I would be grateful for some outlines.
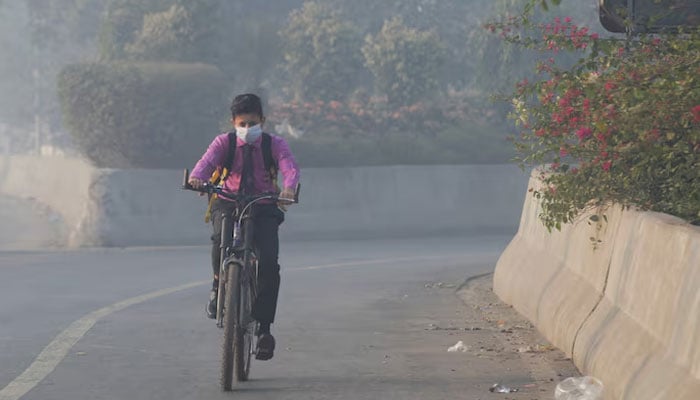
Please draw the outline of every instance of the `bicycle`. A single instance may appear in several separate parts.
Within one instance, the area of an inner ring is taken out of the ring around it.
[[[274,201],[283,200],[298,203],[299,184],[294,199],[280,198],[277,193],[263,193],[255,195],[243,195],[226,192],[223,187],[206,183],[200,190],[189,185],[189,171],[185,169],[184,176],[183,189],[218,196],[236,202],[235,212],[231,215],[224,214],[222,218],[221,247],[221,262],[217,300],[217,312],[216,316],[217,326],[223,330],[221,372],[220,382],[224,391],[231,391],[234,375],[238,382],[248,381],[252,357],[256,353],[253,344],[259,324],[250,316],[257,289],[257,261],[253,244],[253,220],[256,203],[263,200]]]

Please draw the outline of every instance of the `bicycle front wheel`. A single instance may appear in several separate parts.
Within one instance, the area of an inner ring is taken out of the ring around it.
[[[251,288],[251,283],[248,278],[244,277],[245,272],[241,274],[240,289],[240,298],[238,323],[238,328],[236,331],[237,336],[234,345],[234,354],[235,372],[237,381],[247,381],[249,376],[253,350],[253,345],[255,336],[256,324],[251,315],[254,294]]]
[[[237,263],[233,262],[227,265],[226,276],[226,284],[224,308],[224,316],[222,348],[221,376],[220,380],[223,391],[231,391],[234,372],[234,362],[236,342],[237,342],[238,320],[240,304],[240,288],[241,266]]]

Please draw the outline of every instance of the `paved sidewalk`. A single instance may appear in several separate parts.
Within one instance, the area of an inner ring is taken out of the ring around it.
[[[436,330],[449,329],[455,331],[455,343],[461,340],[466,347],[463,357],[483,369],[493,371],[494,380],[489,384],[499,384],[519,391],[507,394],[497,393],[486,393],[481,399],[501,398],[506,399],[553,399],[556,385],[565,378],[580,375],[573,363],[565,354],[548,343],[532,324],[510,306],[501,302],[492,290],[492,273],[468,280],[462,287],[457,290],[457,294],[466,306],[462,322],[449,326],[434,326]]]

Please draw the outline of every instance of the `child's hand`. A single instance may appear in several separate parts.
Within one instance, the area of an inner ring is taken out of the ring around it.
[[[190,178],[188,181],[188,184],[194,188],[197,189],[202,189],[204,185],[205,182],[202,180],[197,178],[191,177]]]
[[[292,204],[296,194],[294,190],[290,188],[286,188],[279,194],[279,198],[278,205],[286,209],[286,206]]]

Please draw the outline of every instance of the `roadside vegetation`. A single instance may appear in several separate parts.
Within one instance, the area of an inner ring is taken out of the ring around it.
[[[541,52],[543,56],[536,68],[537,74],[520,82],[511,97],[515,111],[511,115],[520,130],[514,141],[521,165],[529,167],[547,165],[541,171],[541,187],[532,189],[534,195],[542,201],[542,221],[551,230],[574,220],[582,210],[612,203],[676,215],[694,224],[700,224],[700,33],[696,27],[669,34],[643,34],[627,38],[603,37],[572,17],[553,17],[547,22],[533,21],[526,13],[515,18],[505,18],[488,26],[490,30],[500,33],[506,41]],[[571,64],[562,64],[556,56],[564,53],[574,54],[578,60]]]
[[[0,2],[0,39],[12,56],[0,58],[0,76],[14,79],[0,79],[0,125],[44,131],[35,137],[10,137],[10,147],[27,150],[44,140],[63,143],[67,139],[98,166],[125,168],[179,168],[193,163],[213,136],[228,128],[226,105],[234,94],[249,90],[261,94],[267,105],[267,129],[286,136],[303,166],[340,167],[363,165],[504,163],[514,160],[527,167],[545,165],[543,188],[533,192],[543,201],[543,221],[551,230],[573,220],[584,209],[611,202],[670,213],[696,223],[700,220],[700,88],[700,35],[691,29],[679,35],[650,34],[631,37],[605,32],[598,19],[597,1],[545,0],[400,1],[278,0],[274,2],[206,0],[49,0],[41,2]],[[664,0],[663,6],[691,4],[685,0]]]
[[[394,2],[322,0],[278,0],[273,2],[205,0],[49,0],[42,2],[1,2],[0,11],[2,37],[11,38],[19,56],[0,58],[0,70],[9,70],[7,76],[23,76],[22,80],[2,81],[4,92],[15,96],[1,96],[0,121],[16,126],[23,124],[28,132],[41,127],[39,138],[13,137],[13,149],[31,149],[38,140],[63,143],[69,135],[73,146],[101,167],[175,168],[192,161],[204,150],[196,143],[205,143],[227,126],[226,105],[234,94],[244,91],[260,92],[267,103],[268,129],[288,137],[303,166],[339,167],[356,165],[506,163],[515,155],[506,138],[515,132],[507,117],[509,105],[491,102],[491,93],[510,87],[534,63],[535,55],[512,46],[483,28],[484,22],[498,13],[519,9],[520,0],[482,0],[437,2],[424,0]],[[573,5],[573,10],[595,20],[594,7]],[[217,127],[204,123],[195,128],[192,122],[214,115]],[[82,106],[89,98],[98,101],[88,114]],[[211,99],[193,106],[184,93],[191,93],[195,99]],[[215,68],[208,81],[193,71],[204,71]],[[193,91],[198,82],[210,82]],[[32,101],[39,93],[40,103]],[[209,112],[196,105],[207,105]]]

